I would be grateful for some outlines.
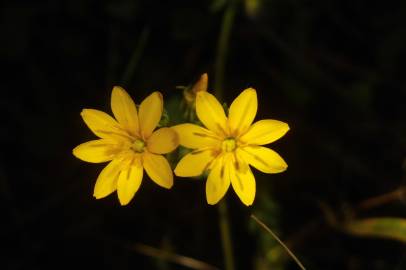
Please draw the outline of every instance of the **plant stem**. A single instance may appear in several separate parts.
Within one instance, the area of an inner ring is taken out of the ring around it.
[[[148,245],[138,243],[134,245],[129,245],[128,248],[137,252],[141,254],[166,261],[175,263],[191,269],[200,270],[219,270],[218,268],[207,263],[193,258],[177,254],[169,251],[156,248]]]
[[[144,27],[139,37],[139,39],[135,48],[131,56],[131,58],[125,70],[125,72],[120,82],[124,85],[122,86],[128,87],[128,85],[131,81],[133,77],[135,71],[139,63],[141,57],[146,45],[148,39],[149,33],[149,29],[146,25],[146,27]]]
[[[217,45],[216,60],[214,68],[215,70],[214,93],[218,100],[222,100],[225,74],[225,66],[227,59],[227,53],[228,47],[232,26],[233,25],[236,12],[236,0],[229,0],[223,15],[221,28]],[[219,224],[221,236],[224,260],[224,266],[226,270],[235,270],[233,250],[230,229],[229,216],[226,202],[224,198],[218,205],[219,217]]]
[[[284,244],[282,240],[280,240],[278,236],[267,226],[254,215],[252,213],[251,218],[256,222],[277,240],[277,241],[285,250],[297,264],[302,270],[306,270],[302,263],[299,260],[288,247]]]
[[[218,207],[219,213],[219,223],[221,235],[223,251],[225,268],[227,270],[234,270],[235,268],[234,263],[234,259],[232,243],[230,229],[229,221],[229,217],[226,200],[224,199],[219,203]]]
[[[215,67],[214,66],[215,72],[214,93],[218,100],[222,100],[222,94],[224,85],[225,69],[225,64],[226,66],[228,48],[232,26],[233,25],[236,12],[237,5],[235,0],[229,0],[228,6],[227,6],[223,16],[222,23],[217,46],[217,53]]]
[[[356,206],[357,210],[365,210],[373,208],[385,204],[390,203],[394,201],[400,201],[405,197],[406,193],[406,187],[402,186],[391,192],[380,195],[367,199],[363,201]]]

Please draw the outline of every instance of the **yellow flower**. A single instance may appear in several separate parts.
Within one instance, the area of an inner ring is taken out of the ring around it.
[[[175,171],[176,176],[190,177],[198,176],[208,169],[210,170],[206,184],[206,199],[209,204],[216,204],[225,194],[229,187],[230,183],[242,202],[249,207],[254,201],[256,189],[255,179],[249,165],[265,173],[278,173],[286,170],[288,164],[274,151],[261,145],[268,144],[280,138],[289,130],[289,126],[284,122],[268,119],[259,121],[252,124],[257,112],[257,95],[254,89],[250,88],[243,91],[232,103],[227,117],[222,106],[212,94],[204,91],[197,92],[196,105],[196,112],[199,119],[206,128],[188,123],[178,125],[173,127],[178,133],[181,145],[195,150],[183,157],[176,166]]]
[[[78,158],[84,161],[93,163],[110,162],[100,173],[96,182],[94,190],[94,197],[98,199],[106,197],[117,190],[119,200],[122,206],[128,204],[140,187],[144,170],[153,181],[164,188],[171,188],[173,184],[173,174],[170,166],[163,154],[171,152],[178,146],[179,142],[176,132],[169,128],[161,128],[154,131],[160,120],[163,110],[163,100],[160,92],[154,92],[141,102],[138,113],[135,104],[126,91],[117,85],[112,91],[111,106],[115,119],[102,111],[91,109],[84,109],[81,113],[83,120],[94,134],[101,139],[86,142],[73,149],[73,154]]]

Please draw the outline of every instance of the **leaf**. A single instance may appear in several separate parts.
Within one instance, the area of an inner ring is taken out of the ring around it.
[[[382,217],[384,218],[370,218],[351,221],[346,224],[345,229],[348,233],[363,237],[374,237],[385,238],[400,241],[406,243],[406,218]]]

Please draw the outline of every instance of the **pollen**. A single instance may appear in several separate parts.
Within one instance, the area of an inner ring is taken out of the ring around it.
[[[131,147],[132,150],[138,153],[140,153],[144,152],[145,142],[143,140],[137,139],[136,139]]]
[[[225,152],[231,152],[235,150],[236,148],[236,142],[234,138],[229,138],[225,139],[222,143],[222,150]]]

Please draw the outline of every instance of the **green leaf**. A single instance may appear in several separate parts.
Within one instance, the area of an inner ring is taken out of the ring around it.
[[[392,239],[406,243],[406,219],[404,218],[382,217],[384,218],[370,218],[351,221],[345,225],[345,229],[348,233],[363,237],[375,237]]]
[[[169,125],[170,119],[169,115],[166,109],[164,108],[161,118],[158,124],[159,129],[160,128],[163,127],[167,127]]]

